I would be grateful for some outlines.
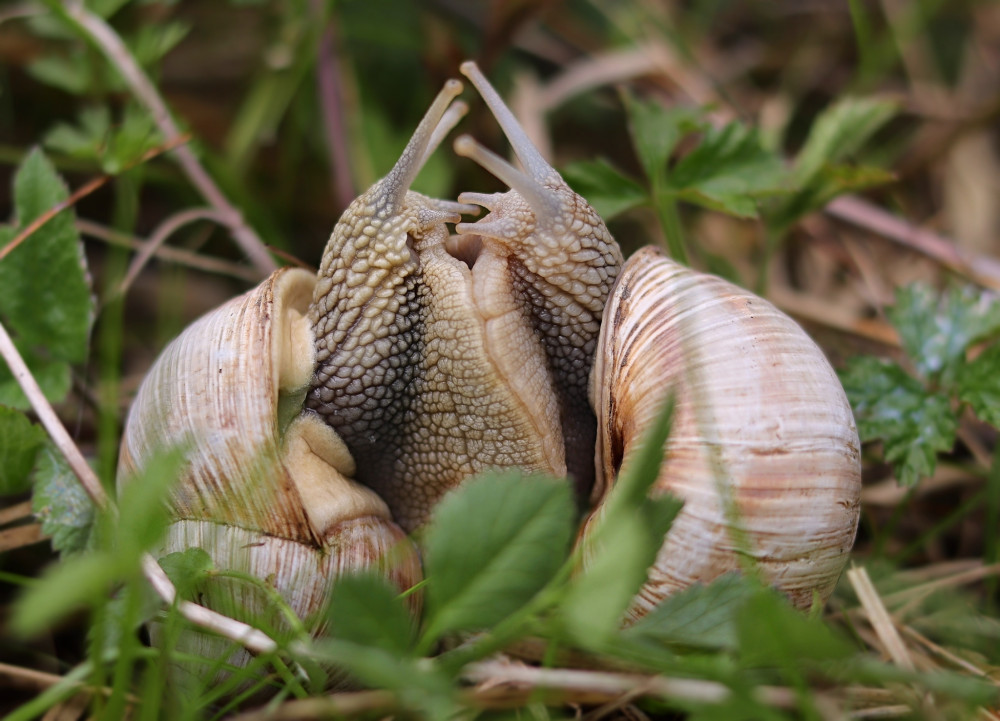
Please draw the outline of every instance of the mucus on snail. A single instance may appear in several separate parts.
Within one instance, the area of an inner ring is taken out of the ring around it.
[[[392,171],[349,205],[332,231],[317,277],[287,269],[193,324],[163,352],[137,394],[123,438],[119,483],[164,445],[191,443],[188,468],[170,498],[174,522],[162,552],[194,545],[205,547],[220,568],[238,568],[269,580],[303,618],[315,611],[340,571],[373,566],[404,589],[421,579],[417,551],[405,534],[423,526],[439,499],[472,475],[490,468],[511,467],[569,477],[593,515],[669,391],[677,394],[676,418],[655,492],[673,492],[686,502],[629,614],[639,616],[676,590],[738,568],[741,553],[755,558],[763,577],[802,608],[827,598],[843,568],[857,528],[860,492],[859,441],[846,397],[826,358],[800,327],[766,301],[720,279],[683,268],[652,248],[637,252],[627,262],[599,216],[541,156],[475,63],[461,67],[497,118],[522,166],[521,170],[464,136],[454,141],[457,154],[474,160],[511,188],[502,194],[461,193],[457,202],[428,198],[409,189],[422,164],[464,113],[459,80],[446,82]],[[460,222],[476,205],[490,212],[476,223]],[[225,606],[239,590],[223,587],[213,601]],[[264,610],[259,599],[246,601],[253,612]]]

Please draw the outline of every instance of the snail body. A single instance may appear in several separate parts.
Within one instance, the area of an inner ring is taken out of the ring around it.
[[[844,565],[857,528],[860,491],[859,441],[845,394],[822,353],[796,324],[760,298],[711,276],[685,269],[647,248],[623,265],[622,252],[598,215],[540,155],[494,89],[471,62],[461,67],[493,112],[521,162],[520,170],[463,135],[454,147],[510,186],[503,194],[462,193],[456,202],[429,198],[409,189],[422,164],[462,115],[461,82],[449,81],[435,99],[393,170],[353,202],[335,225],[316,278],[303,271],[278,271],[257,288],[192,325],[162,355],[139,390],[123,440],[119,481],[141,468],[157,447],[190,442],[192,458],[170,500],[175,519],[163,552],[203,545],[221,568],[239,569],[266,580],[304,618],[313,613],[338,572],[373,567],[404,589],[420,580],[419,560],[405,533],[422,527],[439,499],[476,472],[512,467],[570,477],[591,518],[669,392],[677,394],[677,416],[655,492],[675,492],[686,503],[630,613],[638,617],[671,592],[755,561],[764,577],[803,608],[829,594]],[[478,205],[490,212],[476,223],[458,222]],[[235,590],[226,588],[214,602],[233,602]],[[240,598],[254,616],[265,604]]]

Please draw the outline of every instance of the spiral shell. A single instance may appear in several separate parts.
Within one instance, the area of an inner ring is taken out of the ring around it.
[[[405,534],[392,522],[387,507],[372,491],[349,480],[355,465],[338,435],[313,414],[299,412],[314,366],[312,335],[307,313],[316,279],[303,270],[282,269],[242,296],[233,299],[196,321],[166,348],[147,375],[132,406],[122,443],[118,474],[119,484],[127,482],[160,450],[179,445],[186,451],[186,464],[168,499],[174,520],[159,551],[161,555],[197,546],[208,552],[221,575],[202,589],[202,603],[276,633],[288,626],[269,594],[276,591],[314,633],[322,629],[317,616],[336,577],[349,570],[375,569],[404,590],[421,579],[420,561]],[[185,650],[214,660],[233,650],[230,642],[192,631],[181,643]],[[250,660],[246,650],[232,652],[229,663],[244,665]],[[235,577],[225,577],[230,570],[254,577],[271,590]]]
[[[597,481],[591,501],[598,506],[670,393],[675,394],[674,422],[654,492],[675,494],[685,502],[630,613],[634,617],[644,614],[667,595],[696,583],[705,583],[752,560],[762,576],[802,609],[828,597],[845,565],[856,534],[860,507],[860,446],[850,407],[837,377],[822,352],[797,324],[764,300],[721,279],[684,268],[650,247],[629,259],[607,304],[590,388],[598,420]]]

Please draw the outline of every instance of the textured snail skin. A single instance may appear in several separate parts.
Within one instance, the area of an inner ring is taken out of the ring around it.
[[[486,469],[513,467],[565,477],[568,449],[585,486],[591,485],[594,420],[586,401],[586,386],[603,304],[620,263],[620,253],[598,217],[546,163],[536,179],[524,175],[514,180],[538,188],[530,204],[518,193],[471,197],[494,211],[479,224],[457,227],[475,238],[450,238],[445,223],[459,220],[456,210],[472,211],[474,207],[436,201],[407,190],[456,89],[446,85],[391,173],[352,203],[338,223],[324,253],[311,314],[316,335],[318,367],[306,406],[324,417],[343,438],[357,462],[358,479],[380,493],[403,529],[413,530],[425,522],[438,498],[467,478]]]

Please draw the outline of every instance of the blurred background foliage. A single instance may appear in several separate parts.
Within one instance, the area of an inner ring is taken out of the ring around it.
[[[997,563],[1000,505],[996,417],[979,399],[998,390],[989,378],[969,389],[920,364],[930,340],[905,331],[917,323],[968,333],[952,353],[971,364],[997,336],[998,325],[948,325],[950,303],[993,307],[1000,284],[1000,4],[986,0],[777,0],[772,2],[615,0],[436,0],[26,1],[7,0],[0,13],[0,219],[15,216],[14,172],[41,146],[73,196],[95,302],[89,353],[74,357],[71,384],[58,400],[60,413],[105,480],[113,477],[119,429],[132,394],[158,350],[193,318],[254,283],[266,272],[233,241],[240,222],[215,200],[227,199],[280,262],[316,266],[331,228],[347,203],[391,166],[435,93],[464,59],[474,58],[509,101],[543,151],[608,218],[611,230],[628,252],[652,242],[689,256],[690,263],[756,288],[805,325],[839,368],[862,355],[892,360],[899,385],[916,388],[906,402],[925,409],[931,397],[948,421],[929,438],[873,415],[866,449],[864,519],[857,553],[889,589],[911,582],[894,570],[907,565],[922,581]],[[928,633],[959,636],[968,653],[996,673],[996,583],[976,588],[989,613],[963,625],[950,598],[926,603],[917,625]],[[415,189],[440,197],[502,188],[471,163],[457,158],[445,144],[423,170]],[[218,196],[207,195],[178,156],[155,101],[130,78],[125,57],[138,64],[173,117],[194,163],[213,182]],[[5,546],[4,574],[25,579],[50,558],[45,533]],[[481,104],[475,100],[462,128],[502,153],[505,141]],[[859,414],[879,399],[865,396],[885,366],[870,363],[845,375]],[[125,44],[116,52],[93,31],[105,24]],[[52,642],[72,656],[82,642],[71,633]],[[149,260],[137,250],[151,239],[161,244]],[[900,445],[922,456],[900,462]],[[2,517],[16,529],[26,517]],[[649,149],[664,156],[651,168]]]

